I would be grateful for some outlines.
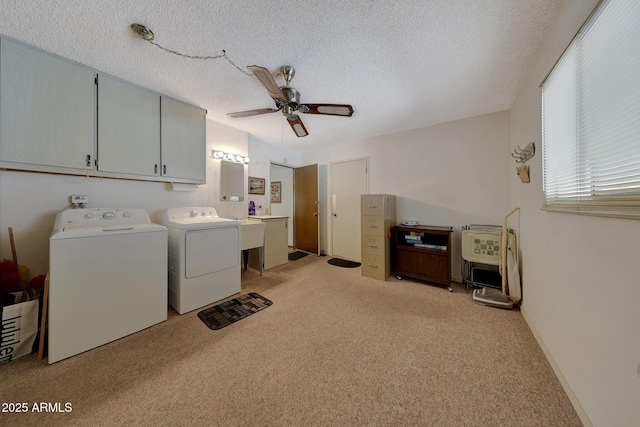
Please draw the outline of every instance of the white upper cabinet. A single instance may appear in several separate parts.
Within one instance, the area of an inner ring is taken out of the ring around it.
[[[177,100],[161,96],[161,145],[162,167],[161,174],[167,181],[186,181],[200,183],[205,183],[206,153],[206,125],[205,120],[206,110],[186,104]]]
[[[78,169],[86,171],[94,168],[96,128],[96,96],[95,71],[2,38],[0,42],[0,160],[5,166],[25,169],[25,164]]]
[[[98,171],[147,176],[159,176],[160,172],[160,96],[156,94],[120,80],[99,73],[98,83]]]
[[[15,169],[170,182],[204,183],[206,172],[206,137],[205,110],[149,91],[124,81],[108,76],[86,67],[9,40],[0,39],[0,167]]]

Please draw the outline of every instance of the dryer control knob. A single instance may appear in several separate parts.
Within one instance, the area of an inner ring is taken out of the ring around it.
[[[131,217],[131,214],[128,212],[123,212],[122,216],[125,218],[127,218]]]
[[[116,214],[112,212],[107,212],[103,214],[103,218],[109,220],[114,219],[116,216]]]
[[[95,215],[91,213],[86,213],[84,217],[87,219],[91,219],[94,218]]]
[[[191,212],[190,210],[190,215],[191,217],[195,217],[198,213],[197,211],[193,210]]]

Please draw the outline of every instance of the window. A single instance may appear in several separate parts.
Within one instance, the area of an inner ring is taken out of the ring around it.
[[[640,219],[640,24],[640,0],[605,0],[598,7],[571,43],[542,85],[543,185],[546,200],[544,208],[549,210]]]

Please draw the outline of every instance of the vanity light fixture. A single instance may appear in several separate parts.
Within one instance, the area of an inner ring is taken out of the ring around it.
[[[226,153],[221,151],[213,150],[212,153],[212,157],[215,159],[225,160],[234,162],[238,163],[247,164],[249,163],[249,158],[245,156],[240,155],[231,153]]]

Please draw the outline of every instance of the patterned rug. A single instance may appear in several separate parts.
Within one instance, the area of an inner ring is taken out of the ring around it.
[[[215,330],[220,329],[244,318],[273,304],[271,301],[256,293],[249,293],[217,305],[199,312],[198,316],[210,329]]]

